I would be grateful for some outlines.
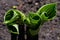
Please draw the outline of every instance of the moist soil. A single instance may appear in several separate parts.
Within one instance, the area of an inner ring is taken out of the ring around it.
[[[41,29],[40,30],[38,34],[38,39],[41,40],[60,40],[60,0],[0,0],[0,40],[11,40],[11,35],[8,30],[7,26],[4,24],[3,24],[5,12],[10,9],[13,9],[13,6],[17,6],[17,9],[23,12],[23,13],[28,14],[30,11],[35,12],[42,6],[49,3],[57,2],[58,3],[57,6],[57,14],[54,20],[51,20],[43,24]]]

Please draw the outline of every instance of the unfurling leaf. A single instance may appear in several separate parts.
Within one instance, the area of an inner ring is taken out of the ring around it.
[[[25,15],[21,12],[19,10],[11,9],[12,10],[8,10],[5,15],[4,18],[4,23],[7,24],[14,22],[17,20],[19,20],[19,19],[23,22],[25,18]]]
[[[30,26],[31,29],[36,29],[40,26],[41,22],[41,20],[40,16],[34,13],[31,13],[29,14]],[[37,26],[38,26],[38,27],[37,28]]]
[[[29,29],[30,33],[32,36],[37,35],[39,30],[38,30],[41,26],[39,27],[39,26],[36,26],[36,23],[37,25],[40,23],[40,25],[42,25],[45,22],[49,20],[52,20],[55,16],[56,15],[56,3],[47,4],[42,6],[35,14],[32,14],[30,15],[30,20],[31,20],[32,27]],[[37,15],[37,16],[34,16],[34,15]],[[34,27],[33,25],[35,25]],[[35,30],[34,28],[36,28]],[[34,20],[34,19],[36,19]],[[41,19],[41,20],[40,19]],[[39,21],[40,20],[40,21]]]
[[[19,24],[23,22],[25,18],[25,15],[21,12],[19,10],[11,9],[12,10],[8,10],[5,15],[4,18],[4,23],[8,25],[8,28],[10,32],[15,34],[19,34],[18,26],[17,23],[18,25],[17,21],[19,21]],[[15,30],[15,31],[14,32],[14,30]]]
[[[14,10],[11,10],[7,11],[4,17],[4,23],[6,24],[11,23],[17,19],[18,19],[18,15]]]
[[[18,24],[11,24],[6,26],[8,26],[8,29],[10,33],[19,34]]]
[[[45,14],[46,17],[47,15],[48,19],[52,19],[56,14],[56,3],[50,3],[52,4],[47,4],[41,7],[36,13],[38,13],[40,16],[43,12],[47,12]]]

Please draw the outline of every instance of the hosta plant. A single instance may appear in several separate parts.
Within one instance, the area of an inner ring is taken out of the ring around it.
[[[43,23],[48,21],[54,19],[54,18],[56,14],[56,3],[50,3],[52,4],[48,4],[44,5],[40,8],[39,9],[35,14],[35,12],[31,12],[27,13],[30,15],[27,15],[16,9],[11,9],[6,12],[4,18],[4,22],[7,26],[9,30],[10,33],[19,34],[20,34],[19,31],[19,26],[18,25],[26,24],[29,28],[28,32],[29,32],[31,36],[34,36],[38,34],[39,30],[41,27],[41,26]]]

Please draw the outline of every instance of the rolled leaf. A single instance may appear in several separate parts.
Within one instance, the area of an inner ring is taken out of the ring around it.
[[[17,13],[18,13],[19,18],[23,23],[26,18],[26,15],[20,11],[19,10],[15,10],[16,12]]]
[[[25,15],[23,13],[18,10],[15,10],[15,9],[9,10],[6,13],[4,17],[4,22],[5,24],[12,23],[12,22],[15,22],[15,20],[19,20],[20,19],[21,21],[24,21],[25,18]],[[18,18],[20,18],[18,19]]]
[[[34,13],[30,13],[29,15],[30,25],[31,30],[32,29],[36,29],[40,26],[41,20],[40,16]]]
[[[18,14],[13,10],[8,10],[5,14],[4,19],[4,23],[7,24],[11,23],[17,19],[18,19]]]
[[[18,24],[11,24],[6,26],[8,26],[8,29],[10,33],[19,34]]]

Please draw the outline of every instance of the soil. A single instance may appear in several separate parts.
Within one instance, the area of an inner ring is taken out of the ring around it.
[[[41,6],[49,3],[57,2],[58,3],[57,6],[57,15],[55,19],[53,20],[51,20],[43,24],[43,25],[39,32],[39,38],[37,39],[42,40],[60,40],[60,11],[59,13],[60,9],[60,0],[0,0],[0,40],[11,40],[11,35],[8,31],[7,26],[4,24],[3,24],[5,12],[10,9],[12,9],[13,6],[17,6],[17,9],[23,12],[24,13],[28,14],[30,11],[36,12]]]

